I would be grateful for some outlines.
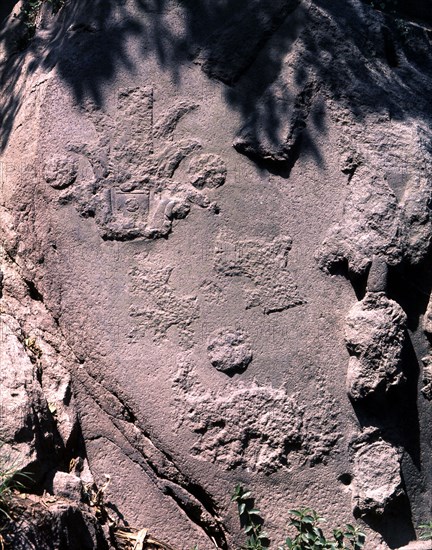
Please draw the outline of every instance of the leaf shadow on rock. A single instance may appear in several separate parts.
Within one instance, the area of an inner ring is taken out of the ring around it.
[[[32,61],[25,66],[26,54],[13,51],[20,22],[13,21],[1,32],[0,41],[6,53],[2,72],[6,87],[0,113],[3,122],[1,148],[5,148],[22,97],[17,81],[20,71],[34,72],[40,66],[47,72],[55,67],[60,78],[66,82],[78,103],[90,98],[98,107],[103,107],[111,84],[126,73],[137,74],[140,70],[136,59],[154,58],[179,86],[184,65],[199,64],[207,76],[223,83],[225,101],[242,116],[248,146],[244,151],[262,167],[287,178],[300,152],[312,155],[319,167],[323,158],[309,128],[325,133],[324,118],[318,109],[315,115],[294,118],[293,124],[300,124],[287,146],[292,108],[304,86],[313,81],[319,84],[310,101],[315,102],[315,96],[327,96],[349,110],[360,120],[369,114],[388,110],[394,118],[422,116],[427,112],[424,75],[431,66],[431,55],[420,55],[430,45],[427,30],[420,26],[415,27],[416,45],[402,44],[394,17],[383,15],[357,0],[348,2],[324,0],[301,2],[297,0],[256,0],[246,3],[242,0],[205,0],[198,3],[191,0],[99,0],[78,2],[69,0],[52,22],[48,16],[30,46]],[[397,74],[382,68],[388,61],[383,37],[384,27],[387,42],[394,41],[394,49],[404,60]],[[417,98],[410,106],[406,104],[407,93]],[[280,77],[288,70],[292,73],[289,80]],[[261,155],[263,147],[269,155]]]

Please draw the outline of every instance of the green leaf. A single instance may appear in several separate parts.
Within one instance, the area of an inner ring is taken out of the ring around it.
[[[314,517],[310,515],[305,515],[303,518],[303,522],[313,524],[315,521]]]

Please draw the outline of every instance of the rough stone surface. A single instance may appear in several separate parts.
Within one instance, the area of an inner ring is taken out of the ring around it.
[[[247,337],[241,330],[229,329],[222,329],[209,337],[207,349],[210,361],[216,369],[228,374],[232,372],[241,371],[245,370],[252,360],[253,356],[252,352],[248,344]]]
[[[53,491],[54,495],[58,496],[74,501],[78,502],[81,500],[82,490],[82,483],[79,477],[69,473],[63,472],[56,472],[55,476],[53,480]]]
[[[287,510],[308,506],[327,517],[330,526],[357,522],[367,535],[366,550],[398,549],[417,539],[416,526],[429,521],[432,486],[431,426],[432,138],[430,92],[432,88],[431,11],[427,0],[384,2],[353,0],[149,0],[41,2],[33,21],[23,21],[28,2],[4,1],[0,7],[0,73],[3,91],[0,101],[0,371],[0,461],[5,456],[34,477],[29,491],[37,501],[45,492],[65,505],[47,529],[51,542],[38,540],[39,547],[86,547],[87,543],[58,540],[57,525],[72,537],[76,524],[89,532],[88,548],[105,548],[94,515],[79,498],[100,487],[114,522],[133,531],[145,528],[177,550],[244,547],[245,542],[230,495],[238,482],[251,489],[274,547],[286,536]]]
[[[401,550],[431,550],[432,548],[432,543],[429,541],[416,541],[414,542],[409,544],[398,549]]]
[[[6,547],[18,550],[55,550],[61,548],[66,548],[72,550],[110,550],[114,548],[99,523],[93,510],[89,506],[73,504],[67,500],[55,499],[46,499],[34,496],[23,499],[15,499],[12,503],[13,509],[12,520],[8,521],[2,530],[3,539]]]
[[[398,451],[391,445],[383,441],[376,441],[360,448],[355,454],[353,467],[354,477],[353,499],[356,507],[361,514],[367,514],[371,512],[379,514],[383,514],[388,506],[392,504],[396,498],[402,494],[402,481],[400,471],[400,457]]]
[[[335,404],[328,402],[329,414],[326,418],[318,418],[303,407],[298,395],[289,396],[284,390],[266,386],[237,384],[228,391],[215,395],[211,394],[202,387],[196,377],[195,371],[189,355],[180,357],[178,371],[174,386],[181,406],[185,408],[184,422],[199,435],[199,439],[192,448],[193,453],[201,460],[206,460],[217,463],[230,470],[244,466],[251,470],[263,471],[269,473],[290,465],[290,461],[294,459],[309,460],[312,464],[324,461],[334,448],[341,434],[337,432],[336,414],[329,412],[335,409]],[[330,396],[317,396],[314,407],[321,407]]]
[[[401,307],[395,302],[389,299],[382,293],[367,293],[365,297],[354,305],[348,314],[345,340],[350,356],[347,377],[348,393],[353,400],[358,400],[372,395],[380,390],[386,392],[393,386],[400,384],[403,380],[402,363],[402,350],[405,338],[405,330],[406,316]]]

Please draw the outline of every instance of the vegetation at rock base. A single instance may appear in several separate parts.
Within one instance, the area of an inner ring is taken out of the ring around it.
[[[6,524],[10,521],[12,521],[11,512],[12,514],[12,505],[11,503],[14,492],[25,490],[25,482],[31,480],[31,477],[27,474],[16,469],[14,465],[9,465],[9,457],[1,458],[0,465],[0,548],[4,549],[4,542],[2,532]]]
[[[365,543],[365,536],[358,527],[348,524],[343,528],[333,529],[331,538],[327,537],[320,525],[326,521],[312,509],[304,508],[296,510],[290,510],[290,517],[288,523],[289,530],[293,532],[292,536],[287,536],[284,543],[277,548],[280,550],[361,550]],[[267,534],[263,529],[263,520],[258,509],[254,508],[254,501],[250,492],[238,484],[231,499],[237,503],[240,522],[246,537],[245,550],[263,550],[270,547],[270,541]]]
[[[431,540],[432,542],[432,520],[430,520],[430,521],[424,524],[419,525],[420,534],[419,539],[422,540]]]
[[[296,532],[293,538],[287,537],[284,544],[277,550],[331,550],[344,549],[361,550],[365,542],[365,536],[358,527],[348,524],[343,528],[337,528],[332,530],[332,538],[328,538],[319,524],[326,521],[313,510],[308,508],[296,510],[290,510],[289,526],[294,528]]]
[[[254,499],[253,499],[250,491],[244,489],[241,485],[237,485],[232,496],[232,501],[237,503],[241,527],[242,527],[247,537],[244,548],[248,550],[262,550],[269,547],[269,541],[267,533],[263,529],[263,523],[264,523],[259,510],[254,507]]]

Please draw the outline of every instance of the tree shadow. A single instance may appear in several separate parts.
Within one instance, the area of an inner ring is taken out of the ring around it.
[[[322,160],[309,128],[324,132],[323,122],[325,118],[315,106],[323,97],[330,98],[349,110],[360,120],[370,113],[388,112],[396,119],[424,117],[428,107],[424,76],[432,67],[430,54],[421,55],[430,48],[430,36],[424,27],[411,25],[411,39],[401,36],[396,18],[378,12],[357,0],[335,2],[330,0],[203,0],[198,3],[192,0],[99,0],[78,2],[69,0],[52,22],[46,13],[42,18],[42,32],[38,33],[26,52],[16,52],[17,36],[24,31],[19,21],[9,21],[0,34],[0,43],[5,53],[1,70],[3,77],[4,99],[0,107],[2,122],[1,150],[5,149],[22,97],[21,71],[29,75],[38,68],[48,71],[54,68],[70,89],[78,104],[90,98],[97,108],[103,108],[110,85],[125,71],[134,75],[146,59],[155,58],[162,69],[169,72],[174,83],[180,83],[184,65],[199,64],[207,77],[223,82],[225,101],[240,114],[243,124],[237,150],[257,160],[263,168],[287,178],[301,151],[314,156],[319,166]],[[417,98],[410,106],[406,104],[407,93]],[[304,98],[305,90],[315,82],[309,98]],[[131,47],[131,43],[138,46],[139,54]]]

